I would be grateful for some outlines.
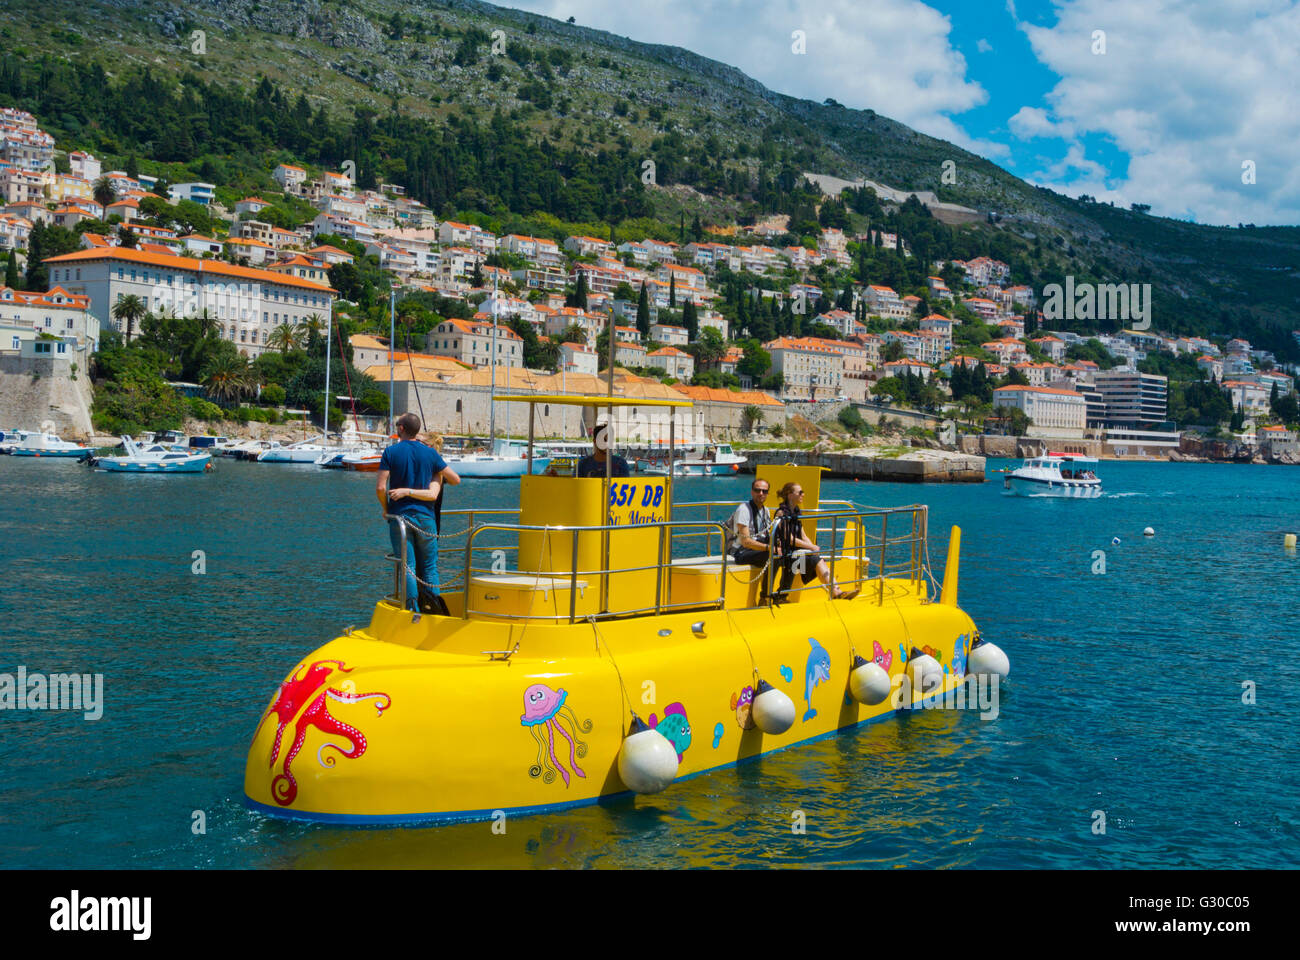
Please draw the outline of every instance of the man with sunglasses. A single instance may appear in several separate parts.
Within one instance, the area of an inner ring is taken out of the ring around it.
[[[771,514],[765,503],[771,488],[767,480],[756,478],[751,485],[751,496],[749,500],[740,504],[729,520],[729,529],[733,531],[728,550],[734,563],[748,566],[761,571],[766,567],[769,557],[768,541],[771,530]],[[761,601],[766,600],[768,578],[764,576],[762,580]]]

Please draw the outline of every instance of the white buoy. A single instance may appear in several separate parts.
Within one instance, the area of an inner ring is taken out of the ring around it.
[[[1154,537],[1155,533],[1154,529],[1149,526],[1143,529],[1143,535],[1147,537]]]
[[[1121,541],[1119,537],[1113,537],[1111,543],[1116,546],[1120,545]]]
[[[777,735],[784,733],[793,725],[796,714],[795,704],[787,695],[760,679],[755,691],[751,706],[751,716],[756,726],[766,734]]]
[[[1284,547],[1289,550],[1293,550],[1296,549],[1297,543],[1297,535],[1294,533],[1288,533],[1284,535]]]
[[[913,647],[907,659],[905,670],[912,689],[919,691],[923,694],[928,694],[943,684],[943,668],[935,658]]]
[[[617,761],[619,777],[627,787],[640,794],[650,794],[660,792],[672,783],[678,773],[678,763],[676,749],[672,743],[658,731],[647,726],[640,718],[633,714],[633,721],[631,729],[621,745]]]
[[[857,656],[850,674],[849,681],[850,692],[854,699],[861,703],[871,706],[878,705],[888,698],[891,691],[891,682],[889,674],[877,663]]]
[[[997,675],[1004,678],[1009,674],[1009,660],[1006,654],[994,644],[979,638],[972,645],[967,664],[967,674],[977,676],[988,676]]]

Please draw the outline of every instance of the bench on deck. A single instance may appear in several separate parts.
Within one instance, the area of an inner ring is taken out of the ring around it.
[[[556,576],[516,571],[499,574],[475,574],[470,578],[469,608],[488,616],[517,617],[568,617],[571,606],[571,593],[574,583],[570,576]],[[579,578],[576,582],[578,596],[574,604],[575,612],[582,614],[589,612],[587,598],[587,580]]]

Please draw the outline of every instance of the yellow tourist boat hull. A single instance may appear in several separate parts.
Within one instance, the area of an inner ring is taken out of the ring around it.
[[[626,794],[617,759],[634,713],[668,738],[679,754],[679,780],[888,716],[921,696],[897,683],[910,650],[918,648],[941,662],[945,691],[961,683],[976,626],[955,604],[933,602],[924,580],[870,580],[858,599],[832,601],[815,588],[788,605],[688,611],[664,615],[558,624],[419,616],[381,601],[368,627],[334,639],[297,663],[264,713],[248,753],[244,787],[251,807],[271,815],[324,822],[371,825],[482,819],[561,809]],[[784,734],[769,736],[753,725],[749,706],[758,677],[785,693],[796,704],[795,722]],[[849,673],[856,654],[883,667],[895,683],[893,696],[874,707],[849,696]],[[448,595],[455,607],[464,597]]]

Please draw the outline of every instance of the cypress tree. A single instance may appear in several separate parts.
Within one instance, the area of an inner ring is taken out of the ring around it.
[[[645,282],[643,280],[638,300],[636,326],[643,339],[648,339],[650,334],[650,315],[647,290]]]
[[[669,305],[670,309],[676,309],[677,304],[675,282],[675,275],[670,277]]]
[[[17,265],[17,251],[13,249],[10,253],[7,264],[5,279],[5,286],[15,290],[21,289]]]
[[[688,341],[693,342],[698,340],[699,327],[696,307],[692,299],[688,299],[683,309],[682,320],[688,334]]]

